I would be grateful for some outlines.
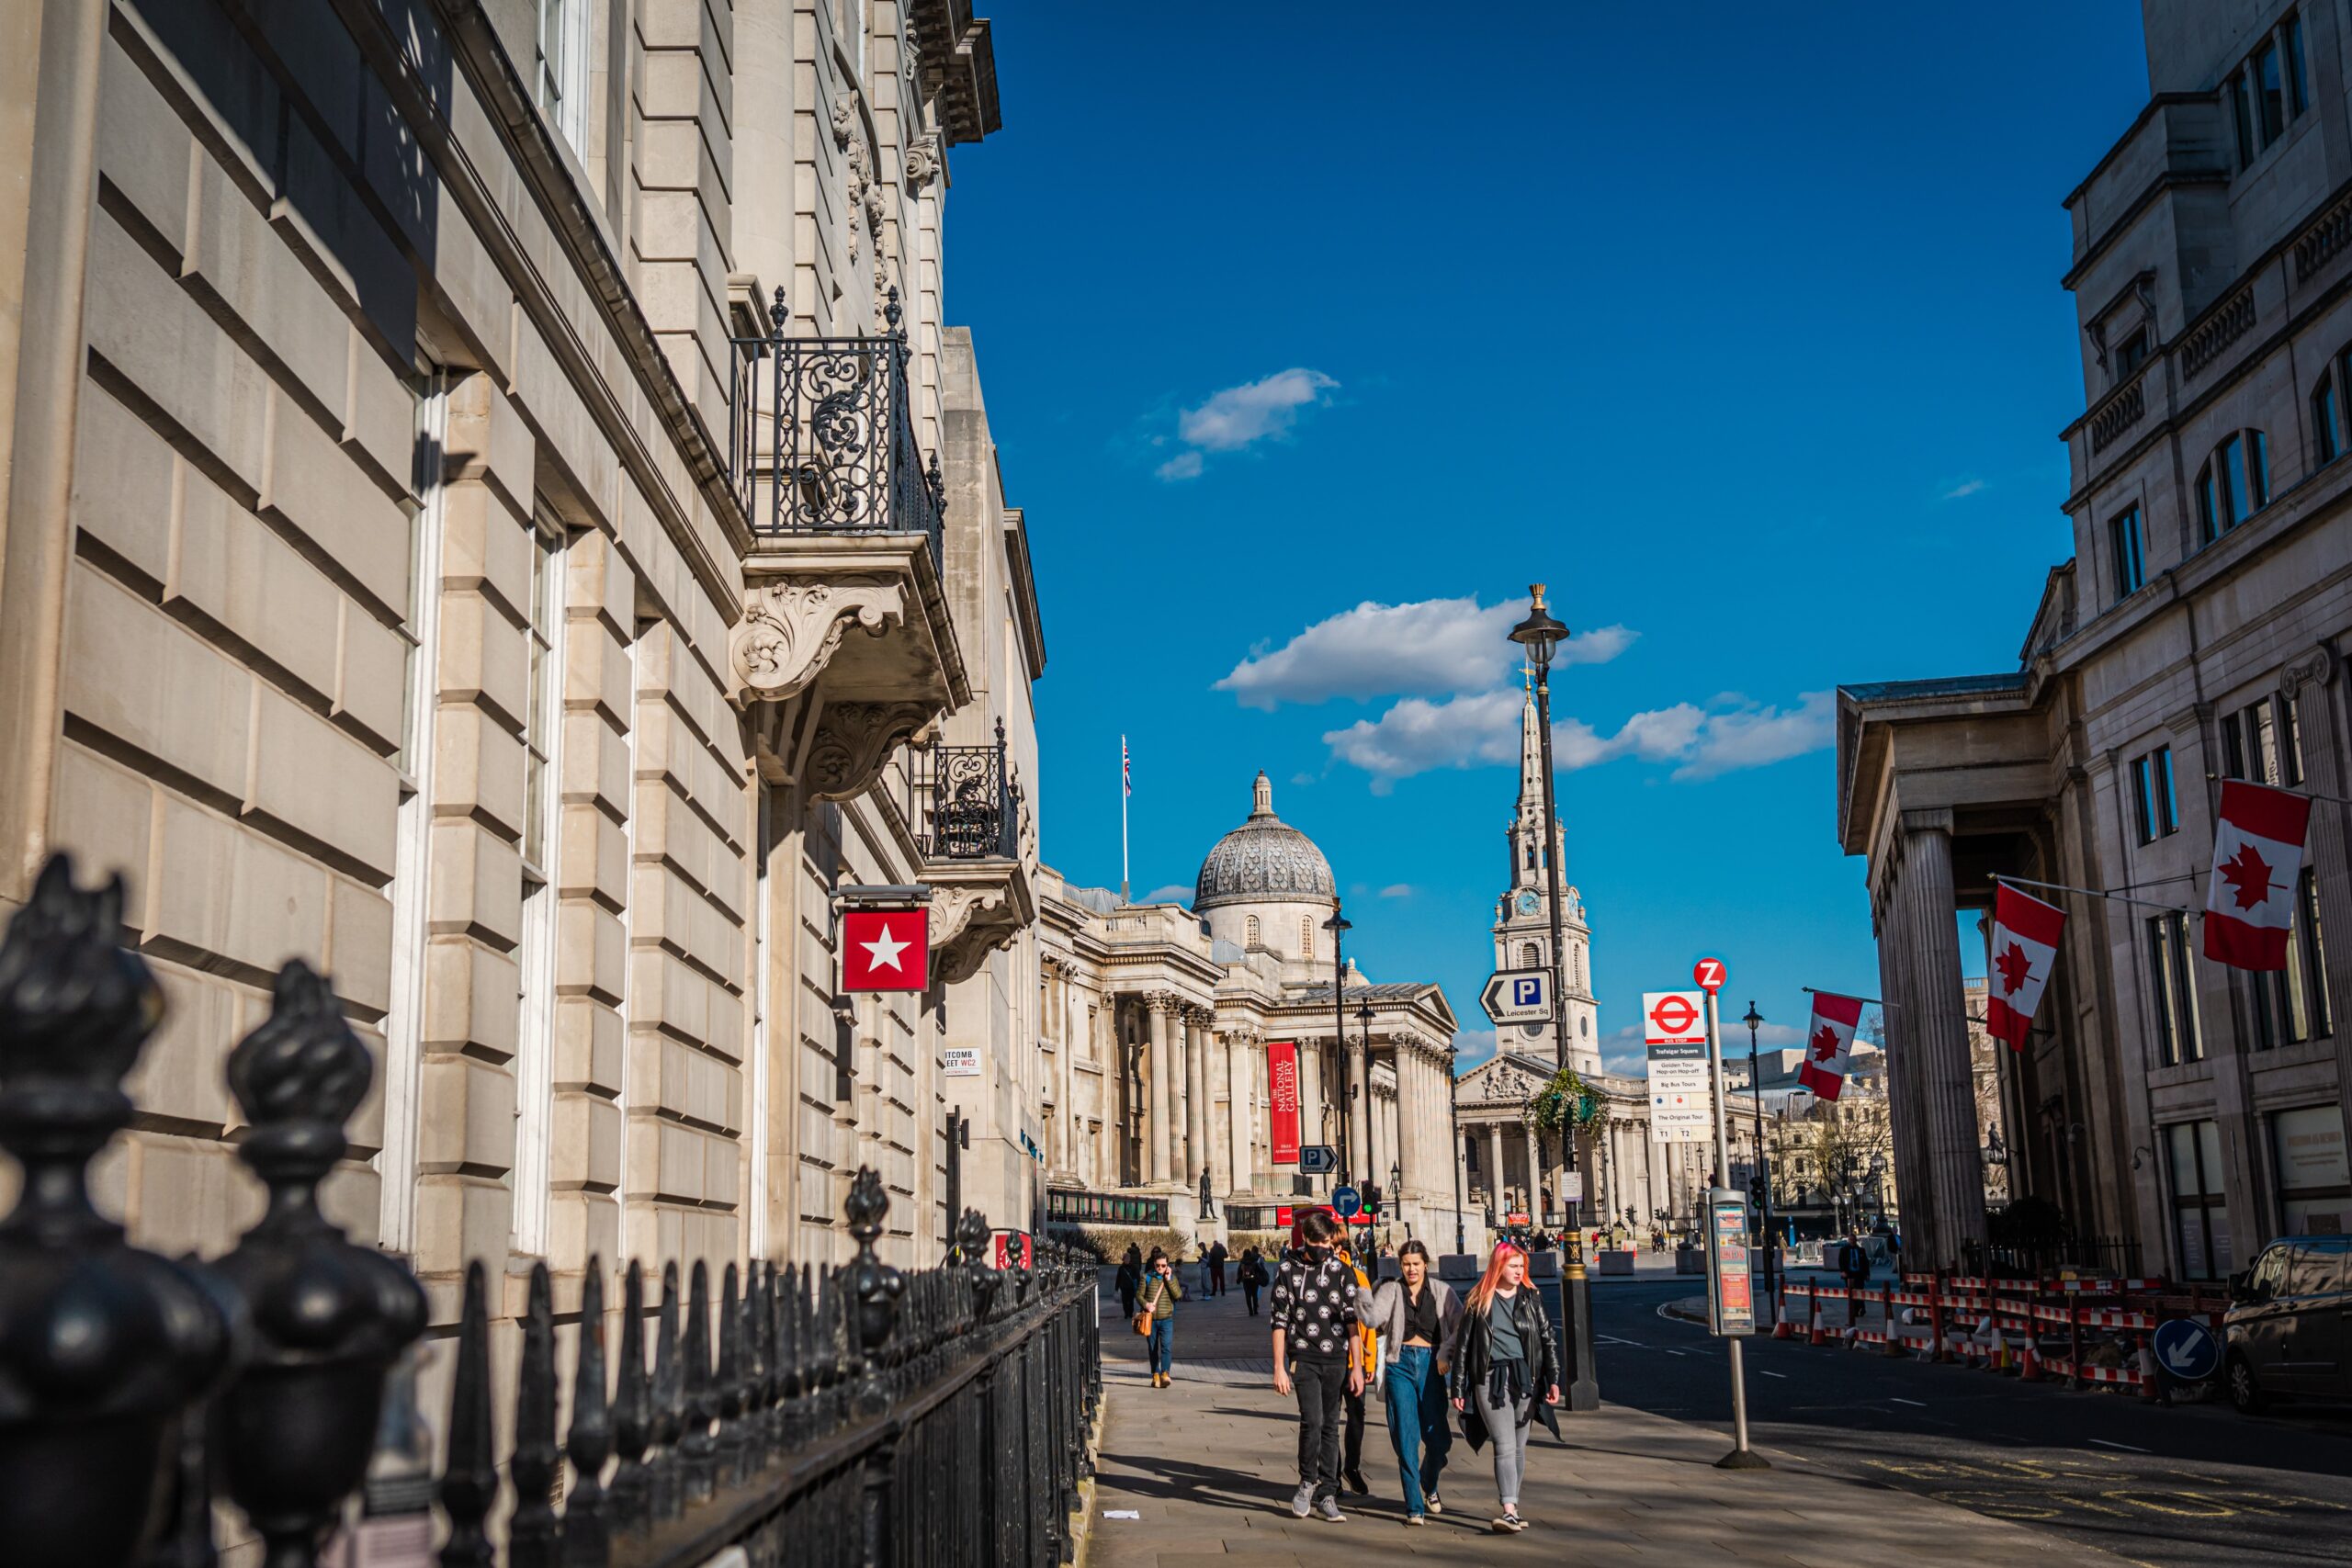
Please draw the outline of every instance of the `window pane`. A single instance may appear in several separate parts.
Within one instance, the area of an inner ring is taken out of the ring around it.
[[[2245,779],[2245,754],[2241,733],[2241,715],[2231,714],[2222,716],[2219,725],[2222,746],[2223,776],[2233,779]]]
[[[2216,466],[2220,470],[2221,496],[2220,525],[2223,532],[2233,527],[2247,514],[2247,489],[2245,471],[2244,443],[2241,437],[2233,434],[2223,442],[2217,455]]]
[[[2153,841],[2155,837],[2151,768],[2148,757],[2144,756],[2135,760],[2132,765],[2133,786],[2138,820],[2139,840],[2143,844]]]
[[[2256,782],[2276,785],[2280,781],[2280,774],[2275,727],[2269,702],[2266,700],[2248,708],[2245,716],[2249,728],[2252,741],[2250,761],[2256,770],[2253,776]]]
[[[2217,490],[2212,464],[2201,468],[2198,479],[2198,502],[2202,537],[2209,543],[2219,536],[2222,525],[2217,503]]]
[[[2285,103],[2279,55],[2275,45],[2266,44],[2257,53],[2256,66],[2258,78],[2258,102],[2262,142],[2267,147],[2282,133],[2285,122]]]
[[[2241,169],[2250,165],[2255,156],[2252,122],[2245,75],[2242,72],[2233,75],[2229,84]]]
[[[2171,834],[2179,826],[2171,756],[2169,746],[2158,748],[2154,754],[2155,769],[2159,792],[2157,798],[2159,831],[2164,834]]]
[[[2147,920],[2148,950],[2151,976],[2153,1021],[2155,1027],[2159,1063],[2167,1066],[2177,1063],[2179,1055],[2170,977],[2171,973],[2165,917],[2158,916]]]
[[[2291,112],[2298,117],[2308,107],[2309,99],[2302,35],[2299,17],[2290,16],[2284,27],[2288,64],[2288,85]]]
[[[2195,1157],[2195,1123],[2177,1123],[2165,1130],[2169,1141],[2174,1187],[2177,1199],[2188,1199],[2202,1196],[2202,1190]]]
[[[2332,1012],[2324,952],[2324,933],[2316,891],[2315,871],[2306,866],[2300,874],[2297,922],[2301,933],[2301,952],[2312,1013],[2312,1033],[2314,1038],[2332,1032]]]
[[[2315,455],[2318,463],[2322,465],[2334,461],[2341,453],[2337,424],[2337,400],[2333,377],[2323,377],[2313,393],[2311,405]]]
[[[2248,505],[2240,516],[2247,515],[2267,506],[2269,501],[2268,468],[2266,433],[2256,430],[2248,433]]]
[[[2283,734],[2280,756],[2285,783],[2290,786],[2300,786],[2304,779],[2300,725],[2299,698],[2291,694],[2282,694],[2278,701]]]

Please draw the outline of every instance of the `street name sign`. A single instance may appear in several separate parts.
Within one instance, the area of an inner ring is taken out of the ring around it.
[[[982,1076],[978,1048],[947,1047],[943,1052],[943,1077],[971,1077]]]
[[[1490,1021],[1498,1025],[1549,1022],[1554,1019],[1553,976],[1545,969],[1499,971],[1491,976],[1481,995],[1482,1005]]]
[[[1300,1173],[1304,1175],[1325,1175],[1336,1171],[1339,1164],[1337,1151],[1332,1145],[1303,1145],[1299,1151],[1298,1165]]]
[[[1343,1185],[1335,1189],[1331,1195],[1331,1208],[1343,1219],[1351,1219],[1363,1210],[1361,1195],[1355,1188]]]
[[[1584,1196],[1581,1170],[1571,1170],[1559,1173],[1559,1200],[1565,1203],[1582,1202]]]

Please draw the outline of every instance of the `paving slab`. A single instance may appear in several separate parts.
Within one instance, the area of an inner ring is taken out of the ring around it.
[[[1306,1568],[1404,1568],[1435,1560],[1481,1563],[1769,1564],[1775,1568],[1850,1568],[1857,1562],[1907,1562],[1962,1568],[2121,1561],[2037,1531],[1905,1492],[1837,1474],[1780,1453],[1770,1472],[1731,1472],[1713,1467],[1729,1444],[1725,1433],[1617,1405],[1562,1419],[1564,1443],[1537,1427],[1521,1506],[1532,1528],[1513,1536],[1494,1535],[1487,1525],[1496,1506],[1490,1461],[1457,1440],[1442,1493],[1447,1510],[1421,1528],[1407,1529],[1382,1401],[1369,1401],[1364,1468],[1374,1495],[1342,1497],[1346,1524],[1293,1518],[1286,1505],[1295,1484],[1294,1405],[1273,1391],[1266,1319],[1248,1317],[1237,1294],[1185,1303],[1178,1320],[1176,1384],[1152,1389],[1142,1361],[1144,1341],[1128,1332],[1111,1299],[1103,1321],[1105,1404],[1100,1458],[1082,1561],[1091,1568],[1195,1568],[1237,1561]],[[1135,1519],[1106,1518],[1109,1510],[1134,1510]]]

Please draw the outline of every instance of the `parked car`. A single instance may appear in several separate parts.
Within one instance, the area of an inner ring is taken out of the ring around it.
[[[2254,1412],[2272,1396],[2352,1401],[2352,1236],[2306,1236],[2276,1240],[2230,1282],[2233,1303],[2223,1318],[2226,1341],[2225,1380],[2233,1404],[2242,1412]]]

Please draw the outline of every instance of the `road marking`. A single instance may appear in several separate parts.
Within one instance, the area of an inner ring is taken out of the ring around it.
[[[1682,1351],[1668,1348],[1665,1353],[1673,1356],[1679,1357],[1683,1357],[1686,1353]]]
[[[2086,1440],[2091,1445],[2143,1454],[2150,1453],[2151,1450],[2094,1438]]]
[[[1894,1402],[1920,1408],[1928,1407],[1925,1403],[1898,1396],[1890,1396]]]
[[[1648,1348],[1646,1344],[1607,1335],[1596,1335],[1596,1340],[1600,1343],[1628,1346],[1633,1348]]]
[[[1770,1377],[1786,1381],[1788,1375],[1759,1368],[1757,1369],[1760,1375]]]

